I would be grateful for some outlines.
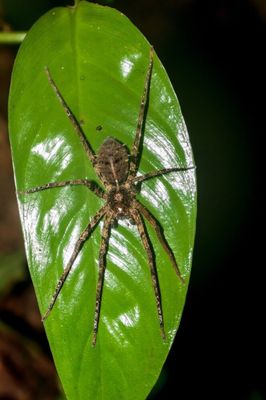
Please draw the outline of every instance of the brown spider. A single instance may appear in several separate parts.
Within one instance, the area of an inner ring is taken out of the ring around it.
[[[92,344],[96,344],[106,263],[106,258],[112,225],[120,219],[126,218],[132,221],[136,225],[146,252],[150,269],[161,333],[164,340],[165,338],[164,323],[162,309],[159,285],[154,256],[151,243],[143,221],[143,217],[149,222],[154,229],[158,238],[169,258],[179,279],[184,282],[172,251],[167,243],[160,225],[154,216],[136,199],[136,195],[139,190],[139,185],[145,180],[172,172],[185,171],[195,167],[173,168],[167,168],[151,172],[141,176],[136,176],[139,163],[139,155],[151,78],[153,63],[153,47],[150,51],[149,62],[144,85],[144,89],[141,100],[135,137],[130,156],[126,146],[111,136],[104,141],[99,150],[98,154],[95,154],[88,141],[80,124],[68,106],[47,68],[45,68],[49,82],[80,139],[86,153],[105,189],[103,189],[94,182],[87,179],[79,179],[49,183],[19,193],[28,194],[48,189],[70,185],[84,185],[100,198],[107,201],[91,219],[86,227],[79,237],[75,245],[74,250],[57,284],[50,303],[42,318],[42,322],[47,318],[54,306],[57,298],[83,245],[102,218],[104,217],[99,254],[99,272],[97,285]]]

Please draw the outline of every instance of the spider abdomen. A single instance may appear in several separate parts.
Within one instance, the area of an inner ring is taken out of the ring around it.
[[[128,175],[129,169],[128,152],[126,146],[122,144],[118,141],[112,137],[108,137],[102,144],[96,157],[95,168],[100,178],[105,184],[110,185],[120,184],[126,181]]]

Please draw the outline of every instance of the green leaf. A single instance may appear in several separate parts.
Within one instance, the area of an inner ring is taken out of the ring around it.
[[[50,315],[44,324],[58,372],[68,399],[109,399],[144,400],[156,381],[176,334],[185,300],[190,271],[195,227],[196,201],[195,170],[177,172],[155,178],[143,183],[138,198],[161,223],[167,240],[174,253],[186,283],[181,284],[151,225],[146,224],[154,249],[158,271],[167,339],[162,341],[148,262],[136,228],[127,221],[119,221],[119,226],[112,229],[108,255],[97,344],[92,347],[92,333],[98,265],[101,223],[84,246],[73,267]],[[39,20],[28,34],[20,49],[13,72],[9,105],[10,133],[17,190],[24,190],[50,182],[82,178],[92,179],[100,183],[73,128],[44,73],[47,65],[53,78],[76,117],[80,122],[93,149],[97,152],[106,137],[115,137],[131,148],[135,134],[141,97],[149,59],[150,44],[126,17],[116,10],[82,1],[75,7],[53,9]],[[103,203],[85,187],[77,186],[52,189],[18,197],[28,263],[42,314],[46,311],[59,278],[72,252],[80,233]],[[193,165],[192,153],[186,129],[175,93],[160,60],[155,56],[144,136],[143,149],[139,170],[141,174],[160,168]]]

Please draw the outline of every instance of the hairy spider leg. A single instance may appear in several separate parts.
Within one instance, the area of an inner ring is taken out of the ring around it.
[[[157,220],[146,207],[142,205],[139,201],[135,200],[135,206],[139,211],[151,225],[155,231],[158,238],[168,256],[175,271],[178,277],[184,285],[185,282],[181,275],[178,265],[176,261],[173,253],[165,238],[161,227],[158,221]]]
[[[146,180],[159,176],[173,172],[181,172],[197,168],[193,165],[193,166],[173,168],[164,168],[160,170],[153,171],[140,176],[136,176],[133,180],[134,183],[140,183]]]
[[[154,291],[156,302],[157,311],[158,315],[161,333],[164,341],[166,339],[163,316],[160,291],[156,265],[153,252],[151,243],[140,213],[136,209],[131,211],[131,215],[133,219],[136,224],[138,230],[145,250],[148,258],[148,262],[151,272],[152,284]]]
[[[49,82],[51,85],[65,112],[67,116],[71,122],[75,130],[79,137],[85,151],[88,157],[92,164],[93,165],[94,165],[95,159],[95,154],[85,135],[85,134],[77,119],[69,107],[62,95],[60,91],[52,77],[48,68],[49,67],[45,67],[45,71],[47,75]]]
[[[23,191],[19,191],[18,193],[22,195],[30,194],[33,193],[53,188],[69,186],[82,185],[86,186],[89,189],[100,198],[105,198],[105,191],[94,182],[90,180],[84,179],[77,179],[75,180],[71,180],[56,182],[52,182]]]
[[[52,296],[52,299],[45,313],[42,318],[42,322],[48,317],[50,313],[53,308],[59,294],[62,289],[64,284],[79,253],[86,240],[87,240],[96,226],[107,211],[107,205],[104,205],[94,216],[89,223],[85,229],[80,235],[76,243],[75,244],[73,252],[66,267],[65,268],[57,284],[54,292]]]
[[[138,167],[138,157],[140,149],[141,144],[141,140],[143,132],[145,112],[148,98],[151,78],[153,63],[154,50],[151,46],[150,51],[149,63],[147,72],[144,85],[144,90],[141,99],[140,107],[137,124],[136,132],[134,142],[131,151],[130,156],[131,162],[130,160],[129,174],[131,177],[136,175]]]
[[[101,241],[99,253],[99,266],[98,279],[96,291],[96,295],[95,312],[94,317],[93,334],[92,345],[95,346],[96,344],[98,329],[100,315],[102,295],[103,289],[105,269],[106,269],[106,257],[108,250],[109,240],[111,228],[113,217],[107,213],[104,219],[104,223],[101,234]]]

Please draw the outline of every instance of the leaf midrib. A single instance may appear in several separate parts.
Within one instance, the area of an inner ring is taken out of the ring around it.
[[[71,44],[73,55],[74,65],[74,69],[76,74],[75,78],[76,88],[77,113],[76,117],[79,122],[80,118],[80,115],[82,115],[81,104],[80,100],[81,96],[80,78],[80,68],[79,70],[80,61],[78,45],[78,6],[77,11],[73,12],[71,8],[68,9],[69,11],[70,33],[71,37]],[[103,400],[102,379],[102,361],[101,352],[98,348],[99,360],[99,366],[100,374],[99,372],[100,380],[100,385],[98,386],[100,389],[100,396]],[[88,165],[88,161],[87,157],[84,157],[84,170],[87,170]],[[79,377],[81,374],[81,364],[75,366],[78,368],[77,376]],[[91,255],[92,259],[95,259],[94,254],[94,246],[91,246]],[[81,151],[84,151],[83,147]],[[86,346],[83,347],[86,348]]]

